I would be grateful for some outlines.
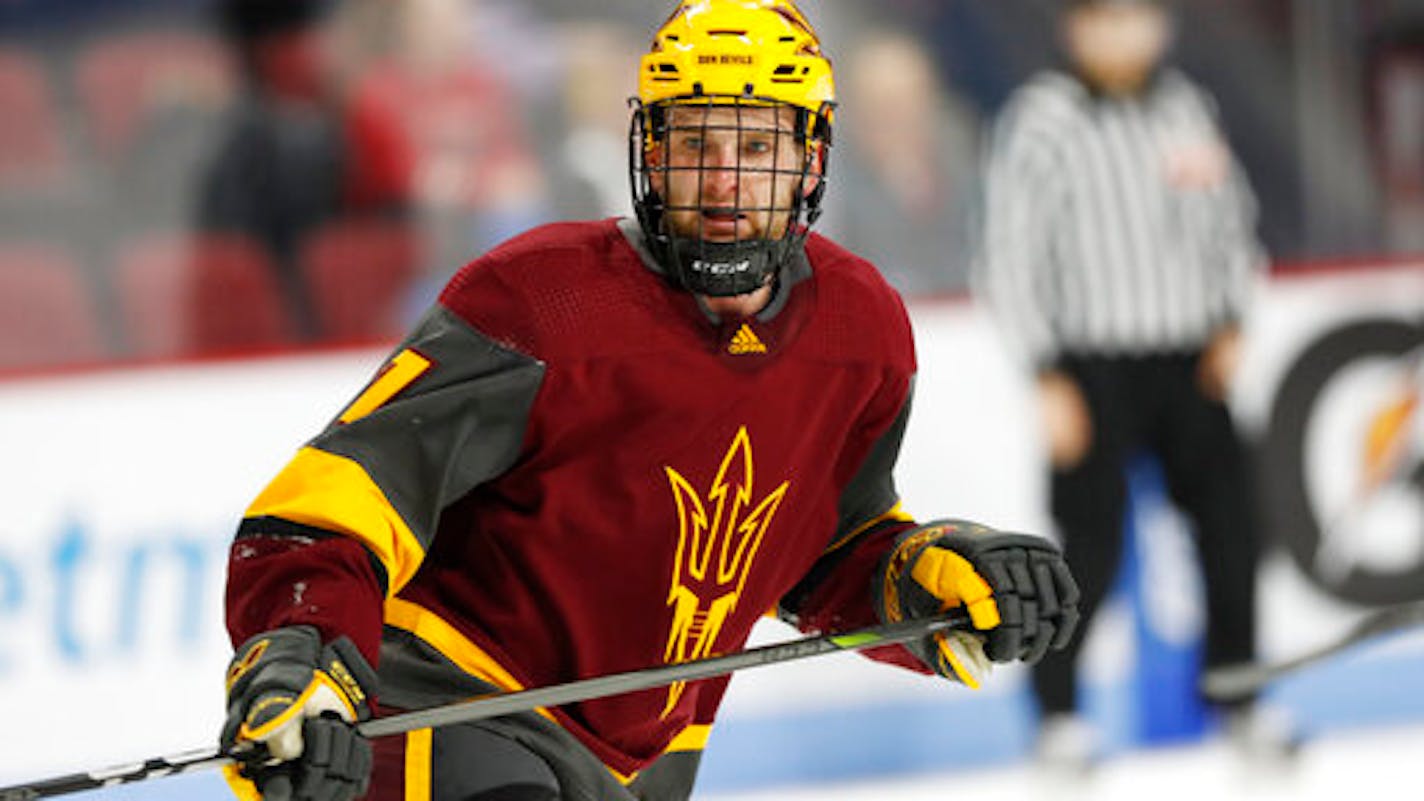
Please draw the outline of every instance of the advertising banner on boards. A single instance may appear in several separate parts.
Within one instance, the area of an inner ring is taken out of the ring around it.
[[[221,620],[226,547],[244,507],[289,456],[355,394],[386,354],[372,350],[18,379],[0,382],[0,634],[1,784],[204,746],[214,741],[222,716],[222,675],[230,652]],[[1251,323],[1233,410],[1257,444],[1272,546],[1262,570],[1262,651],[1267,657],[1283,657],[1329,640],[1370,609],[1424,596],[1424,267],[1394,267],[1278,279],[1265,288]],[[848,656],[737,678],[707,758],[704,786],[714,790],[781,781],[800,772],[828,777],[1020,758],[1026,751],[1033,719],[1021,669],[1002,669],[984,692],[972,693]],[[897,477],[907,510],[920,517],[950,515],[1051,536],[1029,380],[1004,350],[987,319],[966,303],[912,306],[921,368],[916,405]],[[1166,672],[1189,682],[1190,672],[1153,659],[1181,660],[1201,633],[1200,589],[1191,571],[1189,528],[1152,489],[1149,467],[1133,515],[1134,567],[1093,632],[1087,655],[1090,708],[1122,749],[1192,725],[1145,718],[1141,678]],[[1329,666],[1280,687],[1276,697],[1315,729],[1423,718],[1424,694],[1424,643],[1407,637],[1359,657],[1348,682],[1330,681]],[[958,742],[946,716],[975,715],[974,741]],[[770,641],[793,633],[770,622],[757,636]],[[767,748],[768,743],[800,742],[794,751]]]

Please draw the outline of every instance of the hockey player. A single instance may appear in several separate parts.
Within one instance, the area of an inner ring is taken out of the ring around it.
[[[918,524],[900,509],[891,475],[908,415],[915,365],[909,323],[901,303],[870,264],[809,231],[825,191],[834,93],[830,63],[801,11],[786,0],[685,0],[661,28],[641,64],[631,134],[635,219],[549,225],[515,238],[468,264],[360,394],[280,472],[248,509],[232,547],[226,609],[234,643],[223,744],[260,740],[281,763],[244,768],[268,799],[677,799],[686,798],[728,679],[718,678],[368,742],[350,724],[373,711],[424,707],[496,690],[515,690],[738,650],[768,608],[807,632],[843,629],[967,608],[977,631],[871,653],[878,659],[976,686],[992,662],[1035,661],[1066,642],[1076,623],[1077,590],[1055,546],[1043,539],[954,520]]]

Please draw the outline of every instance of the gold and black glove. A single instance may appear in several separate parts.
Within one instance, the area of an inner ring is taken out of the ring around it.
[[[261,743],[265,751],[263,758],[244,760],[239,769],[241,777],[254,783],[264,801],[348,801],[366,793],[373,758],[370,743],[355,730],[354,723],[370,718],[370,697],[377,683],[376,676],[353,643],[344,636],[324,646],[315,627],[293,626],[262,633],[248,640],[238,650],[227,671],[228,713],[219,741],[226,752],[243,742]]]
[[[882,562],[876,596],[881,619],[888,622],[932,616],[962,605],[975,628],[941,633],[907,647],[934,672],[977,688],[992,663],[1019,661],[1034,665],[1048,650],[1065,648],[1077,625],[1079,591],[1056,544],[1037,536],[1001,532],[969,521],[940,520],[903,532]]]

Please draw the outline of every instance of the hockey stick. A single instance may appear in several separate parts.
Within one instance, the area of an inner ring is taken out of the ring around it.
[[[913,641],[945,630],[968,627],[968,617],[957,611],[945,616],[872,626],[844,633],[801,638],[749,649],[732,654],[595,677],[551,686],[507,693],[497,693],[448,704],[370,720],[356,726],[361,734],[374,738],[428,728],[480,720],[520,712],[718,676],[753,667],[782,663],[837,652],[852,651]],[[214,748],[197,750],[97,771],[77,773],[0,789],[0,801],[28,801],[224,766],[235,761],[262,760],[262,752],[253,748],[226,753]]]
[[[1321,661],[1367,640],[1386,634],[1424,624],[1424,601],[1391,607],[1374,612],[1357,622],[1339,639],[1289,659],[1274,663],[1238,665],[1209,670],[1202,676],[1201,689],[1206,697],[1212,700],[1226,702],[1245,699],[1276,679]]]

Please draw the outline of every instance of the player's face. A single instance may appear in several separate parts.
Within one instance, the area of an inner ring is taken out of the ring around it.
[[[648,153],[649,165],[661,168],[653,173],[654,187],[665,201],[666,219],[673,232],[680,236],[716,242],[756,239],[776,239],[783,235],[791,219],[792,202],[797,192],[809,191],[813,184],[802,189],[801,173],[806,151],[795,135],[795,112],[789,108],[706,106],[674,106],[669,109],[667,136]]]
[[[1152,4],[1106,5],[1082,7],[1069,14],[1064,28],[1065,41],[1070,57],[1088,79],[1109,92],[1131,92],[1142,84],[1164,56],[1171,34],[1171,23],[1166,11]]]

